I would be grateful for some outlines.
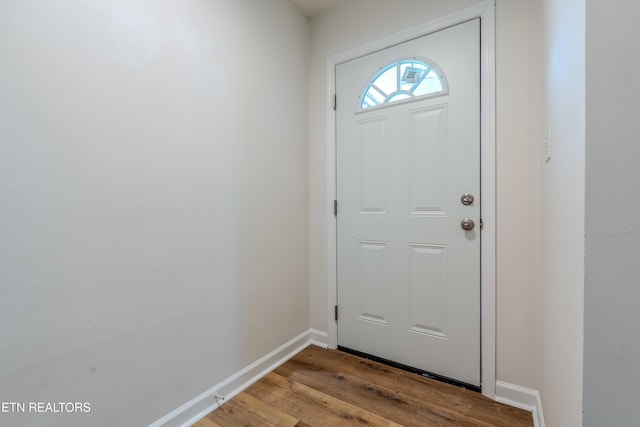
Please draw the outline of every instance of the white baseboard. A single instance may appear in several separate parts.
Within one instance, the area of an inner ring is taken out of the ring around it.
[[[545,425],[540,395],[538,391],[500,381],[496,381],[496,393],[495,400],[499,402],[525,410],[530,411],[533,417],[534,427],[545,427]]]
[[[324,332],[313,329],[311,329],[310,332],[311,340],[311,344],[324,348],[328,348],[329,337],[327,332]]]
[[[187,427],[192,425],[220,406],[223,402],[227,401],[244,390],[270,372],[307,347],[312,344],[323,346],[322,341],[328,339],[323,337],[323,332],[308,330],[283,345],[210,389],[181,406],[149,426],[150,427]]]

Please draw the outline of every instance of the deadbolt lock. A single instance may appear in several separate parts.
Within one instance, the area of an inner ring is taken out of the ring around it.
[[[461,221],[461,228],[466,231],[471,231],[475,228],[475,224],[473,220],[468,218],[465,219]]]
[[[461,203],[466,206],[472,205],[474,201],[474,197],[472,194],[466,193],[461,196]]]

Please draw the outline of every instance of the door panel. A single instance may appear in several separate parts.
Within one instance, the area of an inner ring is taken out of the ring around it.
[[[389,197],[389,186],[387,170],[388,146],[387,122],[385,117],[358,121],[358,168],[359,172],[357,193],[359,201],[359,214],[386,214]]]
[[[410,163],[409,168],[410,200],[411,204],[410,211],[411,215],[446,215],[447,149],[447,108],[444,104],[433,108],[411,112],[408,119],[408,144]]]
[[[410,303],[409,317],[410,321],[410,331],[447,339],[447,286],[447,248],[443,246],[411,244],[411,262],[410,293],[409,297]]]
[[[480,230],[464,231],[460,222],[466,218],[480,224],[480,89],[479,20],[473,20],[340,65],[336,69],[337,121],[338,267],[338,303],[341,311],[338,326],[338,345],[478,386],[480,382]],[[435,97],[406,100],[380,107],[360,109],[360,97],[372,75],[400,58],[428,58],[446,77],[448,90]],[[474,194],[475,201],[469,206],[462,205],[460,198],[465,193]]]
[[[387,275],[388,269],[387,265],[388,255],[388,248],[386,242],[369,242],[359,241],[357,289],[358,293],[357,300],[360,304],[358,310],[360,320],[372,322],[383,325],[388,325],[386,318],[389,311],[387,294],[388,295],[390,291],[389,281]]]

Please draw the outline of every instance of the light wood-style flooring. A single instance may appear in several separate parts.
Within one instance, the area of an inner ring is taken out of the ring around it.
[[[533,427],[532,415],[528,412],[495,402],[477,393],[364,359],[339,351],[310,346],[194,425],[194,427],[277,426],[317,427],[360,426],[414,427],[436,426]]]

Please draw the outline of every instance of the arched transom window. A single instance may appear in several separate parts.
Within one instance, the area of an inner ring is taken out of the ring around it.
[[[374,75],[361,96],[360,103],[360,109],[364,109],[381,106],[400,101],[439,96],[448,93],[448,86],[444,75],[436,64],[424,59],[411,58],[398,61],[384,67]]]

